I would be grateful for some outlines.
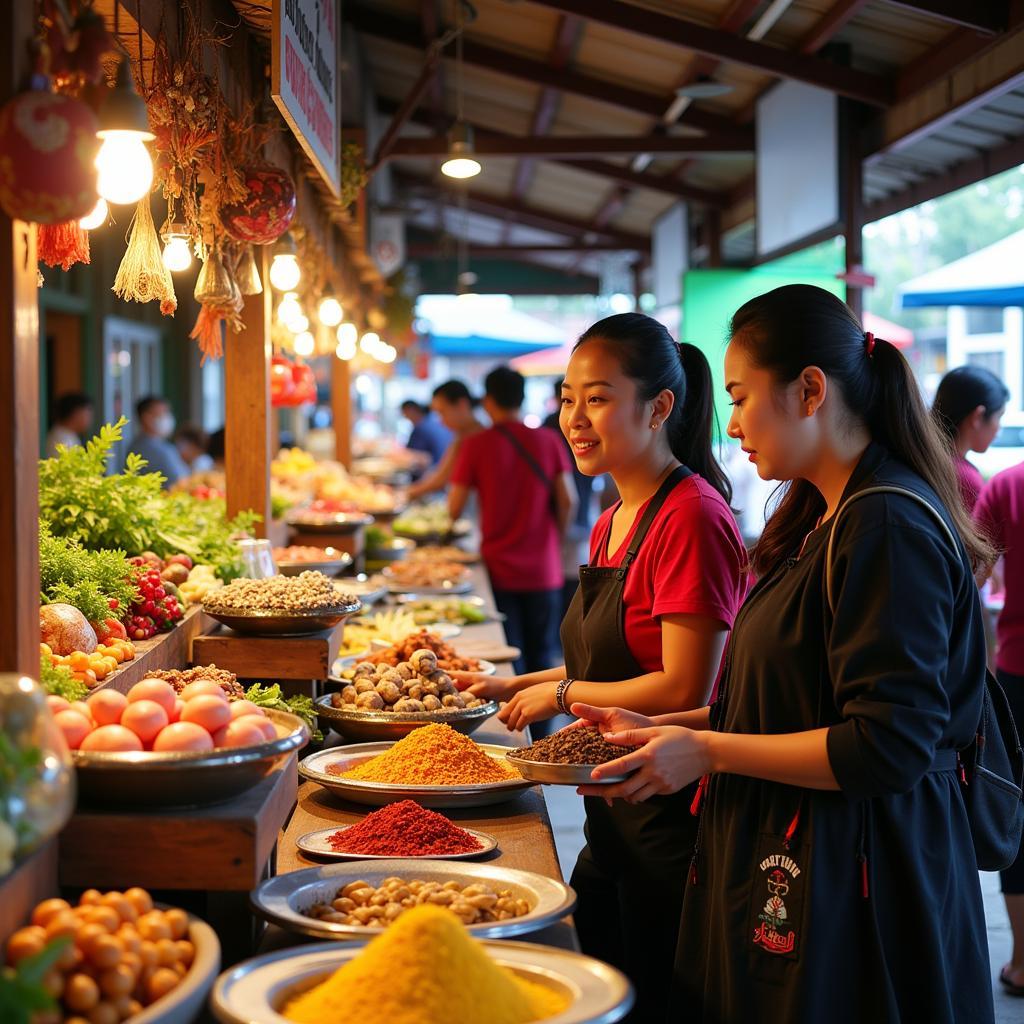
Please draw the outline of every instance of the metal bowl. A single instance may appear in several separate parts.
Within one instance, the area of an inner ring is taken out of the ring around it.
[[[174,808],[203,806],[228,800],[257,784],[271,769],[280,756],[303,747],[311,737],[305,723],[293,714],[269,709],[265,712],[278,729],[278,738],[255,746],[200,752],[72,752],[80,800],[99,805]]]
[[[353,533],[362,527],[372,525],[375,521],[373,516],[362,512],[334,513],[306,513],[299,511],[287,516],[286,523],[289,527],[308,533],[331,533],[338,534]]]
[[[318,571],[330,577],[337,576],[352,565],[353,559],[349,553],[329,547],[324,549],[325,559],[320,561],[277,561],[276,565],[281,574],[287,576],[297,576],[306,571]]]
[[[362,608],[361,602],[348,605],[340,605],[334,608],[309,611],[243,610],[217,610],[216,606],[203,605],[203,611],[223,624],[239,633],[268,636],[293,636],[306,635],[332,628]]]
[[[526,778],[536,782],[553,785],[607,785],[624,781],[631,773],[607,777],[598,781],[591,778],[591,773],[598,765],[581,765],[531,761],[517,756],[512,752],[505,756],[509,763],[514,767]],[[623,747],[623,756],[630,751]]]
[[[576,905],[576,893],[562,882],[536,873],[489,864],[453,863],[445,860],[427,859],[413,863],[400,857],[369,862],[331,864],[286,873],[264,881],[250,895],[250,905],[259,916],[292,932],[323,939],[369,938],[382,933],[385,928],[332,923],[308,916],[309,909],[317,904],[330,903],[342,888],[355,880],[363,880],[376,887],[389,877],[444,882],[454,881],[464,886],[479,882],[488,884],[492,889],[508,889],[516,899],[525,899],[531,908],[526,915],[501,921],[485,922],[466,926],[475,936],[497,938],[525,934],[546,927],[571,914]]]
[[[329,837],[353,827],[349,824],[310,832],[300,837],[296,842],[299,849],[310,855],[337,860],[367,860],[371,861],[400,859],[416,861],[427,860],[465,860],[474,859],[484,856],[497,848],[498,842],[496,838],[488,833],[466,828],[462,829],[480,842],[480,848],[469,852],[443,855],[404,856],[400,857],[375,855],[347,852],[335,849],[328,841]]]
[[[292,947],[243,962],[220,976],[210,999],[213,1012],[220,1024],[291,1024],[279,1012],[286,1002],[319,984],[362,951],[365,941],[342,945],[334,943]],[[563,1012],[547,1019],[542,1024],[613,1024],[629,1013],[635,997],[628,979],[613,967],[585,955],[533,943],[483,940],[484,949],[493,960],[522,978],[564,993],[570,1004]]]
[[[336,581],[335,585],[339,592],[346,592],[357,596],[365,608],[374,604],[386,597],[388,592],[386,582],[378,575],[371,575],[361,574],[355,577],[348,577],[340,581]]]
[[[382,806],[405,799],[415,799],[421,806],[432,808],[480,807],[500,803],[515,798],[536,784],[530,780],[520,779],[471,785],[410,786],[345,779],[326,770],[329,764],[345,762],[350,769],[391,748],[394,742],[372,742],[329,748],[307,756],[299,764],[299,773],[304,778],[315,782],[333,794],[352,802],[372,806]],[[485,753],[504,764],[504,757],[510,748],[493,744],[477,744]]]
[[[379,711],[348,711],[331,706],[331,693],[313,700],[321,731],[326,735],[331,728],[351,742],[396,741],[420,727],[436,723],[447,724],[464,735],[470,734],[499,711],[499,705],[494,701],[469,709],[454,709],[450,711],[400,713]],[[344,682],[332,678],[331,682]]]
[[[132,1018],[133,1024],[192,1024],[202,1010],[220,969],[221,947],[216,932],[204,921],[189,915],[189,925],[188,938],[195,948],[194,958],[187,972],[175,988]]]

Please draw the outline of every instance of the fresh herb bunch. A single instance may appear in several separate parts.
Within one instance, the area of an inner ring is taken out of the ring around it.
[[[312,740],[319,741],[324,737],[318,727],[318,720],[312,699],[307,696],[297,695],[285,698],[279,685],[264,686],[256,682],[245,692],[245,698],[259,707],[274,709],[291,713],[303,720],[309,729]]]
[[[0,1019],[7,1024],[28,1024],[37,1019],[49,1018],[57,1008],[57,1001],[47,990],[43,980],[54,967],[72,941],[71,936],[60,936],[49,943],[39,953],[21,960],[16,967],[0,967]]]
[[[43,654],[41,658],[40,671],[40,683],[47,693],[64,698],[70,703],[84,699],[89,695],[89,690],[85,683],[75,680],[67,666],[55,666],[47,656]]]
[[[252,535],[252,527],[262,519],[258,514],[246,510],[229,521],[224,499],[201,499],[184,492],[176,492],[166,496],[164,512],[161,519],[159,540],[153,550],[159,554],[182,553],[189,555],[194,563],[213,565],[219,578],[227,582],[241,575],[243,567],[237,541],[241,537]]]
[[[46,521],[40,520],[40,599],[42,604],[65,603],[77,607],[90,622],[101,622],[112,615],[120,619],[138,593],[133,581],[134,570],[120,550],[87,550],[76,540],[65,536],[54,537]]]

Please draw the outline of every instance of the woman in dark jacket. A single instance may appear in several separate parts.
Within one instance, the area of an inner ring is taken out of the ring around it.
[[[993,1014],[983,907],[975,858],[956,767],[956,751],[970,744],[979,720],[985,673],[985,639],[973,570],[993,554],[966,516],[946,451],[926,413],[907,363],[894,347],[865,333],[845,304],[821,289],[796,284],[747,302],[733,317],[725,380],[735,407],[729,428],[765,478],[790,482],[752,555],[760,580],[736,619],[717,702],[711,708],[647,721],[627,713],[574,706],[574,712],[601,725],[612,740],[642,748],[594,771],[595,777],[638,769],[625,783],[590,791],[634,801],[674,790],[704,775],[701,831],[684,899],[671,1020],[714,1022],[908,1022],[991,1022]],[[863,496],[835,515],[852,494],[886,484],[910,489],[934,507],[956,539],[955,549],[932,513],[911,497],[889,493]],[[826,588],[826,559],[832,532],[832,588]]]

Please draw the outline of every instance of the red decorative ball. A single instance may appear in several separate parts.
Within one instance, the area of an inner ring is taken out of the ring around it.
[[[16,96],[0,109],[0,205],[9,217],[45,224],[56,224],[85,217],[97,203],[95,160],[99,144],[96,135],[98,125],[93,111],[84,103],[71,97],[42,91],[29,91]]]
[[[304,363],[295,363],[292,370],[295,390],[292,404],[299,405],[315,403],[317,399],[317,390],[315,377],[312,367]]]
[[[284,356],[274,355],[271,360],[270,377],[270,384],[271,406],[276,407],[283,407],[295,404],[295,386],[293,374],[293,364]]]
[[[220,209],[221,220],[227,232],[237,241],[254,244],[265,245],[275,241],[291,226],[296,210],[296,195],[293,180],[284,170],[269,164],[258,164],[243,169],[247,194],[243,200],[225,206]]]

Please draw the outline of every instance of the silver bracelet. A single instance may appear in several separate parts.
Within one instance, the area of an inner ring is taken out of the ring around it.
[[[575,680],[571,678],[564,678],[558,684],[556,690],[556,706],[562,714],[570,715],[571,713],[565,702],[565,696],[569,688]]]

